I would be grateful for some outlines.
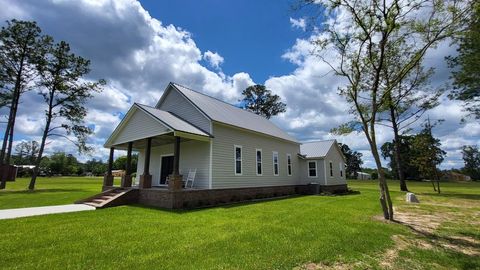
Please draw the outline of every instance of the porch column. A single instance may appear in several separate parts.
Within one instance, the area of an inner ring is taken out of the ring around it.
[[[139,184],[140,188],[151,188],[152,182],[152,175],[149,174],[150,159],[151,153],[151,144],[152,138],[147,138],[146,141],[145,157],[144,164],[144,171],[142,175],[140,177],[140,182]]]
[[[175,135],[174,148],[174,158],[173,171],[172,175],[169,176],[169,189],[172,190],[178,190],[182,189],[183,183],[183,177],[179,172],[180,149],[180,137],[176,136]]]
[[[111,147],[110,150],[109,158],[108,163],[108,169],[106,174],[104,175],[103,188],[104,189],[107,187],[112,187],[114,178],[112,174],[113,163],[114,153],[114,147]]]
[[[132,185],[132,178],[131,173],[132,175],[131,166],[131,158],[133,142],[129,142],[128,144],[127,155],[127,161],[126,166],[125,175],[122,176],[121,187],[131,187]]]

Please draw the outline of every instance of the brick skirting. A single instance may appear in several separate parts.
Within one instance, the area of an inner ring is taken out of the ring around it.
[[[131,203],[138,203],[143,205],[171,209],[176,209],[205,207],[245,201],[295,195],[308,195],[317,194],[321,192],[336,193],[347,192],[347,185],[323,186],[311,185],[299,185],[283,186],[263,187],[241,188],[219,189],[205,189],[203,190],[197,189],[174,191],[163,189],[152,188],[148,189],[139,189],[138,196],[136,199],[131,198]]]

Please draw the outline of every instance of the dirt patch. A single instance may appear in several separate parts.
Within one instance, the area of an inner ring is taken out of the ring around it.
[[[299,267],[294,268],[294,270],[344,270],[363,269],[369,269],[369,266],[367,266],[360,262],[348,264],[349,263],[343,263],[337,262],[333,264],[315,263],[307,263]]]
[[[386,250],[382,258],[382,261],[378,264],[383,268],[388,269],[392,269],[398,257],[400,252],[414,246],[419,248],[426,249],[432,249],[433,247],[429,242],[419,239],[408,238],[407,236],[401,235],[392,235],[392,239],[395,243],[391,249]]]

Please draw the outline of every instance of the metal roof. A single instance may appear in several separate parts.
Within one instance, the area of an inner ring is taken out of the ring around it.
[[[210,136],[210,135],[187,122],[180,118],[169,112],[154,108],[146,105],[135,103],[138,107],[142,109],[175,131],[180,131],[198,135],[205,136]]]
[[[175,83],[171,84],[191,101],[200,110],[212,120],[215,121],[261,133],[293,142],[298,143],[296,139],[289,135],[267,119],[251,112],[244,110],[233,105],[193,90]]]
[[[327,140],[323,141],[318,141],[305,143],[300,145],[300,149],[301,155],[303,155],[307,158],[321,158],[325,157],[332,146],[336,143],[337,143],[336,140]]]

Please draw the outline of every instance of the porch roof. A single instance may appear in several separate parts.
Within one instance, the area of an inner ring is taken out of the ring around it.
[[[109,147],[124,148],[128,142],[134,142],[134,148],[141,147],[142,140],[150,137],[162,141],[162,143],[171,143],[176,136],[186,139],[208,140],[212,136],[173,114],[169,112],[161,110],[145,105],[134,103],[125,116],[105,143],[104,147]]]

